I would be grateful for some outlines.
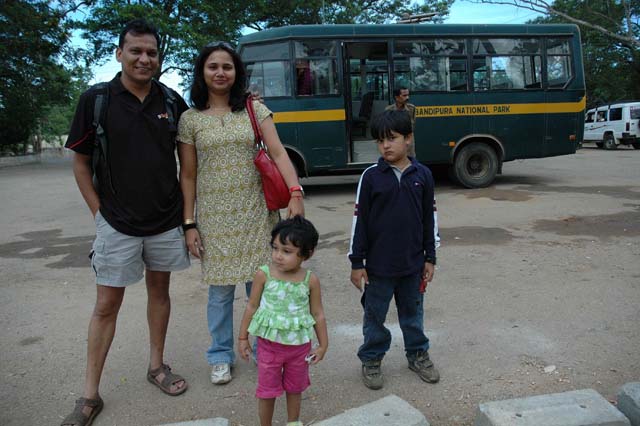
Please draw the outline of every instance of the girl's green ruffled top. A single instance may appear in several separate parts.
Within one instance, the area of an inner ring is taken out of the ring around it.
[[[306,343],[313,339],[315,321],[310,312],[309,291],[309,279],[312,272],[308,271],[303,282],[290,282],[271,277],[268,265],[264,265],[259,268],[267,275],[259,307],[255,313],[248,329],[250,334],[275,342],[287,345],[298,345]]]

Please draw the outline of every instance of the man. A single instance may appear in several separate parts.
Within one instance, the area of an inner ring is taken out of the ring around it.
[[[178,395],[187,390],[188,385],[182,377],[173,373],[163,360],[164,346],[170,312],[169,282],[171,272],[188,268],[189,261],[182,230],[182,196],[177,178],[175,155],[175,121],[188,107],[178,94],[160,86],[153,78],[159,66],[159,36],[156,29],[142,19],[128,22],[120,35],[116,56],[122,70],[106,86],[89,88],[80,98],[66,145],[74,151],[73,169],[79,190],[95,218],[96,238],[93,245],[91,264],[96,274],[97,298],[88,333],[87,364],[83,397],[77,400],[75,409],[61,425],[90,425],[104,406],[98,392],[100,379],[108,351],[114,336],[116,321],[126,287],[139,281],[144,273],[148,297],[147,318],[150,337],[150,359],[147,380],[169,395]],[[92,159],[96,137],[94,110],[100,93],[108,99],[104,112],[104,119],[99,121],[107,136],[108,146],[106,158],[96,166],[97,187],[92,184]],[[165,90],[173,94],[177,107],[173,121],[167,106]]]
[[[390,105],[385,108],[385,110],[401,110],[406,111],[410,114],[412,129],[414,133],[414,141],[415,141],[415,131],[416,109],[415,105],[409,103],[409,89],[405,87],[394,88],[393,95],[396,103]],[[409,147],[409,156],[415,158],[416,155],[415,150],[415,143],[413,140]]]

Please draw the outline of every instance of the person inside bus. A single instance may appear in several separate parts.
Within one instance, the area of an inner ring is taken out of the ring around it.
[[[227,42],[216,42],[204,47],[196,60],[190,97],[194,107],[186,111],[179,121],[177,138],[180,163],[180,181],[184,203],[185,239],[189,252],[201,261],[203,283],[209,286],[207,316],[211,342],[205,356],[211,367],[210,381],[218,386],[232,380],[231,367],[235,360],[233,332],[233,304],[236,285],[250,282],[257,268],[271,259],[271,248],[268,243],[272,228],[279,220],[279,211],[268,211],[263,194],[260,176],[253,163],[255,155],[254,132],[245,107],[247,82],[245,67],[238,53]],[[291,198],[287,210],[287,216],[304,215],[303,193],[295,170],[279,138],[270,110],[263,104],[254,100],[253,105],[266,147],[291,192]]]
[[[384,109],[387,110],[396,110],[405,111],[409,113],[411,121],[412,131],[416,132],[415,131],[416,111],[416,106],[408,102],[410,93],[408,88],[401,86],[394,89],[393,94],[395,102]],[[408,154],[411,157],[415,158],[416,155],[415,150],[415,146],[413,140],[415,140],[415,132],[414,137],[410,144]]]
[[[297,60],[296,63],[297,90],[297,95],[302,96],[308,96],[313,95],[313,74],[310,68],[310,61],[306,60]]]

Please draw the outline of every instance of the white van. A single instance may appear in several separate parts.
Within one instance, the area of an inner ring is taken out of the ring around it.
[[[595,142],[598,147],[608,149],[616,149],[618,144],[631,145],[636,149],[640,149],[640,101],[619,103],[601,106],[593,109],[588,110],[585,116],[584,137],[584,142]]]

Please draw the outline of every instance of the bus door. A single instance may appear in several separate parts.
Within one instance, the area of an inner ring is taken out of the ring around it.
[[[345,105],[347,129],[347,138],[349,146],[349,164],[376,162],[379,156],[376,141],[371,137],[370,128],[371,118],[382,111],[389,103],[390,90],[389,83],[389,70],[388,47],[387,42],[377,41],[368,41],[364,42],[345,42],[343,46],[343,60],[345,96]]]

